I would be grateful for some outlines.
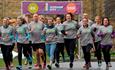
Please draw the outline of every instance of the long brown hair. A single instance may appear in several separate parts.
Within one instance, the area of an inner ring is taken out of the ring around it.
[[[67,13],[64,18],[64,21],[66,21],[66,15],[70,15],[71,16],[71,20],[74,20],[74,15],[71,13]]]

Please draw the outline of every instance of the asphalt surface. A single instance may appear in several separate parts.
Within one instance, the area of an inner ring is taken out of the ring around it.
[[[74,65],[72,69],[69,68],[69,62],[66,62],[60,63],[60,68],[56,68],[54,63],[52,66],[52,70],[87,70],[83,68],[84,62],[85,61],[76,61],[75,60]],[[92,67],[88,70],[115,70],[115,62],[111,62],[112,66],[111,68],[107,69],[106,68],[105,62],[103,62],[101,67],[99,69],[97,62],[93,62],[91,63]],[[35,68],[31,69],[27,69],[29,68],[27,66],[23,66],[23,70],[37,70]],[[0,68],[0,70],[5,70],[4,66],[3,68]],[[15,66],[13,69],[12,67],[12,70],[16,70]],[[49,70],[47,68],[43,70]]]

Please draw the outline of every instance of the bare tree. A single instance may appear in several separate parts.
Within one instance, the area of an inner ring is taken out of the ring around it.
[[[105,0],[104,2],[105,14],[107,16],[113,18],[115,17],[115,0]]]

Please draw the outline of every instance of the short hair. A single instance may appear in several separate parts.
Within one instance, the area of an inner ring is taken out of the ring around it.
[[[87,15],[88,17],[88,14],[87,13],[83,13],[83,16]]]

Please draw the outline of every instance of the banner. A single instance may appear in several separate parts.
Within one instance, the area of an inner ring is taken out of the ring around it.
[[[28,14],[32,13],[32,14],[36,13],[41,14],[65,14],[70,13],[77,14],[81,14],[82,10],[82,2],[80,1],[71,2],[63,1],[52,1],[54,2],[50,1],[47,2],[47,1],[42,2],[38,1],[29,1],[31,2],[27,1],[23,1],[25,2],[22,2],[21,9],[22,14]]]

